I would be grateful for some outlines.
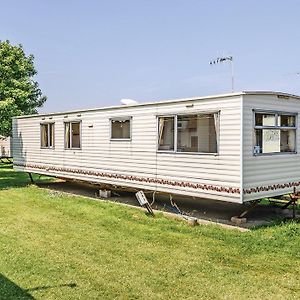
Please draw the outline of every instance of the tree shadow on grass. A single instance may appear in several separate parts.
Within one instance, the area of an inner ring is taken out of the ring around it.
[[[300,224],[300,217],[294,217],[296,218],[288,217],[284,217],[286,218],[281,218],[273,219],[270,223],[257,226],[253,227],[252,230],[258,230],[270,228],[275,226],[290,225],[296,224]],[[299,212],[300,214],[300,210],[298,210]]]
[[[7,165],[1,164],[0,167],[0,189],[5,189],[15,187],[23,187],[29,184],[29,178],[27,174],[14,171],[12,165]]]
[[[31,295],[25,290],[20,287],[11,281],[6,277],[1,274],[0,275],[0,299],[12,300],[19,299],[23,299],[25,300],[36,299]]]
[[[0,190],[4,189],[20,187],[24,187],[31,183],[30,179],[27,173],[25,172],[18,172],[14,171],[13,166],[12,164],[0,164]],[[34,174],[32,175],[34,180],[45,181],[45,182],[53,180],[52,178],[44,176]]]
[[[6,277],[4,275],[0,274],[0,299],[11,300],[20,299],[25,300],[29,300],[36,299],[28,292],[32,292],[57,288],[73,288],[77,287],[77,284],[75,283],[62,284],[49,286],[43,286],[35,287],[27,289],[24,289],[20,287]]]

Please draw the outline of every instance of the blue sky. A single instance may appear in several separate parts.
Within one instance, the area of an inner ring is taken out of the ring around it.
[[[38,71],[37,79],[43,92],[49,98],[41,112],[59,111],[82,108],[88,108],[119,104],[121,98],[131,98],[140,102],[224,93],[231,92],[230,68],[227,63],[211,66],[208,62],[219,56],[232,55],[234,59],[235,90],[272,90],[288,92],[300,95],[300,66],[299,62],[300,48],[300,1],[274,1],[263,0],[259,1],[173,0],[109,0],[62,1],[14,0],[6,1],[0,0],[1,9],[0,26],[0,39],[22,44],[27,54],[34,54],[36,67]]]

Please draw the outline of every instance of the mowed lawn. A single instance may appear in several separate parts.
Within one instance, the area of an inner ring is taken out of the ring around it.
[[[154,218],[146,216],[142,211],[107,202],[94,201],[80,197],[56,193],[30,185],[27,174],[17,173],[10,167],[2,167],[0,169],[0,299],[300,299],[300,224],[292,222],[254,230],[244,233],[212,226],[188,227],[185,223],[167,219],[161,215]]]

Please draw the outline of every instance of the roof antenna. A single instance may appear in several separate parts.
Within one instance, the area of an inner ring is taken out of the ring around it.
[[[231,69],[231,91],[234,92],[234,80],[233,63],[233,56],[227,56],[223,57],[219,57],[211,61],[210,60],[210,65],[217,64],[228,61],[230,63]]]
[[[300,76],[300,72],[299,71],[297,72],[290,73],[284,74],[282,75],[286,76],[294,76],[292,75]]]

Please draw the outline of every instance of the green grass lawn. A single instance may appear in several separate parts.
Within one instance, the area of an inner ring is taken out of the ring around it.
[[[112,203],[93,201],[81,197],[55,193],[30,185],[27,174],[17,173],[10,168],[1,166],[0,171],[0,299],[300,299],[300,224],[291,222],[258,229],[244,233],[212,226],[188,227],[185,223],[167,219],[162,216],[148,217],[140,210],[129,208]]]

